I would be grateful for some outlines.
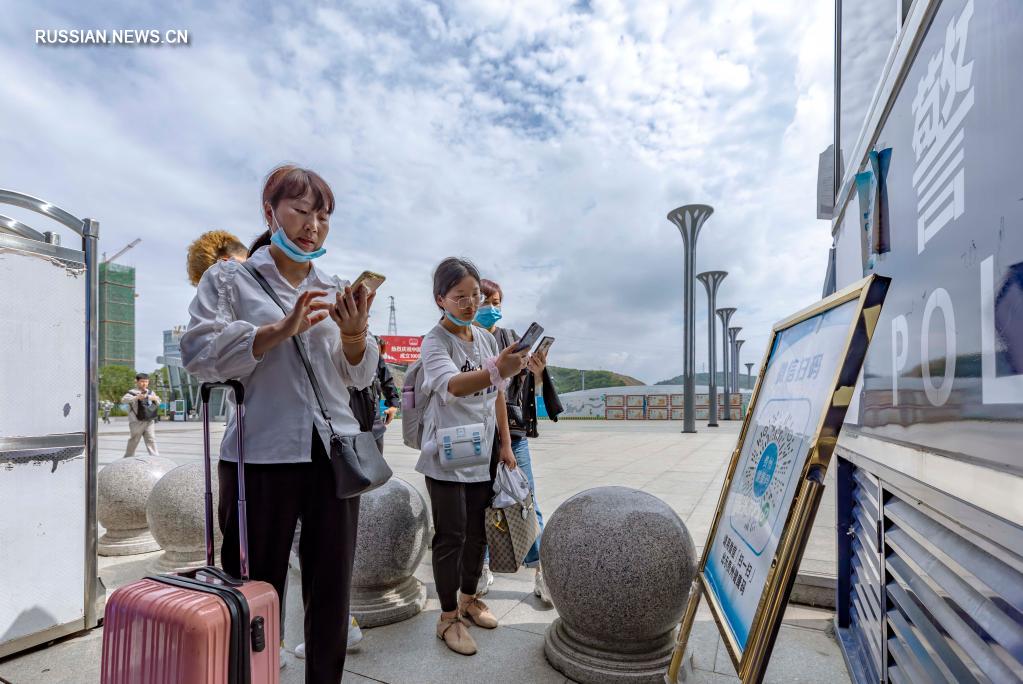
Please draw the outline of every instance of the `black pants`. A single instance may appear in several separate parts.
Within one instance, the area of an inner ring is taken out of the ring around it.
[[[299,549],[305,617],[304,626],[306,647],[305,680],[307,684],[335,684],[341,681],[346,655],[350,590],[358,525],[359,497],[337,500],[334,491],[334,477],[322,441],[313,431],[312,463],[254,464],[245,466],[250,577],[273,585],[281,599],[282,622],[291,545],[298,520],[303,520]],[[225,570],[236,577],[240,574],[237,499],[237,465],[222,460],[218,465],[219,485],[219,523],[223,534],[222,561]]]
[[[490,470],[490,480],[476,483],[463,483],[425,478],[430,499],[435,531],[432,543],[432,564],[436,587],[443,612],[454,611],[457,607],[457,593],[460,589],[463,594],[475,594],[481,573],[486,545],[484,512],[492,499],[492,488],[497,466],[498,440],[495,434]]]

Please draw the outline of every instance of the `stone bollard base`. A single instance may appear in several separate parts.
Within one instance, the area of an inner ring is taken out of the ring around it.
[[[564,623],[563,618],[557,618],[545,632],[545,655],[550,664],[556,669],[574,681],[584,684],[664,684],[675,641],[673,631],[660,638],[637,645],[638,650],[626,650],[621,643],[607,644],[607,650],[588,639],[584,642]]]
[[[105,556],[118,556],[133,555],[159,551],[161,547],[152,535],[147,527],[136,529],[126,529],[108,530],[98,541],[98,555]]]
[[[397,585],[389,587],[365,588],[353,586],[351,592],[350,611],[355,617],[361,627],[369,628],[391,624],[411,618],[421,612],[426,605],[427,593],[425,585],[414,577],[408,577]]]

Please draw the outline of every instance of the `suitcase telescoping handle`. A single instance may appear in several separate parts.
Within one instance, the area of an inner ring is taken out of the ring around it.
[[[241,382],[234,380],[228,380],[224,382],[209,382],[200,384],[200,392],[203,408],[205,499],[205,536],[207,565],[211,567],[215,566],[214,557],[213,505],[210,442],[209,401],[212,390],[218,387],[230,388],[234,394],[236,406],[237,462],[238,473],[237,478],[239,542],[240,579],[244,581],[249,580],[247,521],[244,470],[244,388]]]

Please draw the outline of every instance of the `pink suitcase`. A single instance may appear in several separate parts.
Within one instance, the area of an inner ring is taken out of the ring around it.
[[[201,388],[204,427],[206,567],[190,572],[150,576],[116,590],[109,598],[105,609],[101,678],[102,684],[276,684],[279,679],[280,611],[277,593],[270,583],[249,580],[243,444],[244,392],[240,382],[230,381],[223,383],[204,383]],[[208,401],[212,387],[231,387],[236,398],[238,429],[238,492],[241,580],[236,580],[214,566],[213,522]]]

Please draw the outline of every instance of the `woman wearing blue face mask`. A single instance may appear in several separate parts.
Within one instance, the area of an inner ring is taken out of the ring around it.
[[[447,258],[435,269],[433,295],[444,318],[425,336],[421,348],[423,385],[430,398],[423,416],[422,451],[415,469],[425,476],[435,527],[432,549],[433,572],[442,610],[435,633],[451,650],[464,655],[473,655],[478,647],[466,627],[470,624],[490,629],[497,628],[497,618],[475,594],[482,568],[485,544],[484,515],[489,504],[498,459],[512,469],[516,461],[511,449],[503,390],[506,379],[518,373],[525,365],[525,352],[517,353],[510,346],[499,352],[493,335],[471,324],[481,303],[480,280],[476,267],[463,259]]]
[[[526,368],[511,378],[505,393],[512,449],[517,464],[527,477],[535,502],[536,494],[528,437],[538,437],[536,396],[537,388],[541,386],[548,417],[554,422],[563,409],[555,387],[546,367],[546,358],[541,352],[529,355]],[[519,338],[515,331],[498,325],[503,316],[503,291],[499,284],[484,278],[481,282],[481,291],[485,298],[475,318],[475,323],[494,335],[499,347],[514,344]],[[542,572],[539,557],[540,540],[539,536],[524,559],[524,565],[535,569],[534,594],[546,603],[551,603]],[[477,593],[486,594],[493,579],[489,568],[485,563]],[[535,511],[542,530],[544,520],[537,503]]]
[[[361,431],[349,405],[348,387],[365,388],[373,381],[378,361],[378,343],[367,335],[369,311],[374,297],[364,288],[340,287],[333,277],[316,268],[312,261],[323,254],[335,197],[326,182],[314,171],[283,165],[269,174],[262,195],[262,213],[269,230],[252,244],[247,262],[217,261],[202,276],[189,309],[191,320],[180,342],[184,367],[203,381],[239,379],[246,388],[245,485],[248,502],[249,565],[251,578],[271,583],[284,599],[291,544],[298,520],[303,520],[299,550],[305,611],[306,683],[338,683],[344,670],[350,592],[360,498],[337,499],[327,449],[332,432],[353,436]],[[219,522],[223,535],[222,560],[225,571],[239,575],[239,525],[237,515],[236,420],[231,418],[222,443],[219,466]],[[292,337],[302,340],[331,420],[328,426]],[[260,277],[274,293],[288,313],[261,287]]]

